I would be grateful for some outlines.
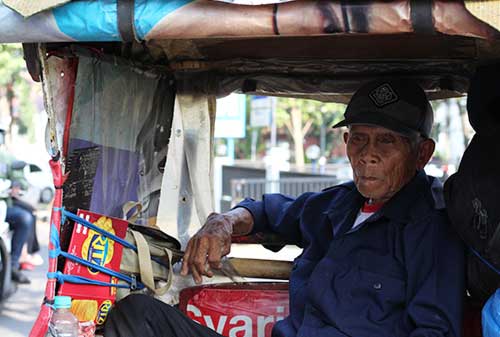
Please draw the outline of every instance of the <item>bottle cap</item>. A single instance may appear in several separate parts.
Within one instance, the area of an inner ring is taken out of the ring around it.
[[[54,305],[55,309],[64,308],[70,308],[71,306],[71,300],[72,300],[70,296],[55,296],[54,301]]]

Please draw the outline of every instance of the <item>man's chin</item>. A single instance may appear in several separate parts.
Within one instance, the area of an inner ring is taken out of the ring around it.
[[[364,184],[356,184],[356,186],[358,190],[362,196],[368,199],[372,199],[376,200],[380,198],[380,193],[376,193],[381,191],[381,188],[375,184]]]

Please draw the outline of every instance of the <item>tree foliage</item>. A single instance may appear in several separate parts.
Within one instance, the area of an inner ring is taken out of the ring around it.
[[[15,124],[20,134],[27,134],[33,139],[33,128],[35,107],[31,100],[31,91],[33,84],[26,70],[26,66],[23,57],[23,52],[21,44],[0,44],[0,93],[7,102],[8,112],[10,119],[9,131],[12,133],[12,128]]]
[[[293,143],[295,162],[298,166],[304,166],[304,141],[306,137],[313,135],[319,139],[321,127],[330,130],[330,126],[341,120],[345,107],[344,105],[335,103],[326,103],[313,100],[290,98],[279,98],[277,106],[276,119],[278,127],[285,127],[289,134]]]
[[[21,75],[22,71],[25,70],[25,63],[23,59],[23,54],[21,45],[17,44],[0,44],[0,85],[4,86],[10,83],[16,83],[16,84],[25,80]]]
[[[308,138],[314,139],[314,142],[320,142],[321,130],[323,127],[326,146],[324,155],[330,152],[341,140],[334,136],[331,126],[341,120],[345,109],[345,105],[334,103],[327,103],[313,100],[292,98],[277,98],[276,122],[281,143],[286,137],[286,141],[291,143],[293,150],[292,154],[295,163],[299,166],[304,164],[304,150],[305,140]],[[237,158],[251,158],[251,153],[252,133],[256,131],[258,133],[256,145],[256,152],[262,154],[270,144],[267,140],[270,136],[270,128],[266,127],[260,128],[254,128],[250,125],[251,105],[251,96],[247,96],[247,137],[236,141]]]

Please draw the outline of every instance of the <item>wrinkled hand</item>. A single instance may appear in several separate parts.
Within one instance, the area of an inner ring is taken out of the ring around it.
[[[181,274],[185,276],[191,271],[194,281],[199,285],[202,281],[202,275],[212,277],[213,273],[212,269],[222,269],[221,258],[230,253],[231,242],[231,238],[233,230],[233,225],[231,217],[217,213],[211,213],[208,217],[204,225],[189,241],[185,251],[182,265]]]

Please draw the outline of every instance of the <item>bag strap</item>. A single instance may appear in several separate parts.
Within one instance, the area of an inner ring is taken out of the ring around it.
[[[141,280],[145,286],[152,290],[156,288],[155,287],[151,262],[151,257],[148,245],[146,240],[142,234],[135,231],[131,231],[135,241],[136,241],[139,265],[139,269],[141,277]]]
[[[485,258],[477,251],[473,248],[470,245],[469,247],[470,251],[483,263],[487,266],[498,275],[500,275],[500,270],[498,269]]]
[[[136,40],[134,22],[134,0],[117,0],[117,19],[119,32],[121,37],[124,42],[132,42]]]
[[[174,275],[173,275],[172,256],[172,251],[169,249],[165,248],[165,252],[168,259],[169,268],[168,271],[168,280],[165,286],[164,286],[160,288],[161,294],[159,295],[162,295],[166,293],[171,286]]]
[[[173,274],[172,267],[172,254],[169,250],[165,248],[165,250],[168,260],[168,279],[167,284],[161,287],[156,288],[154,280],[151,256],[149,248],[147,241],[141,233],[137,231],[131,230],[133,236],[136,243],[138,255],[139,267],[140,274],[142,283],[149,289],[159,296],[163,295],[167,292],[171,285],[172,281]]]

